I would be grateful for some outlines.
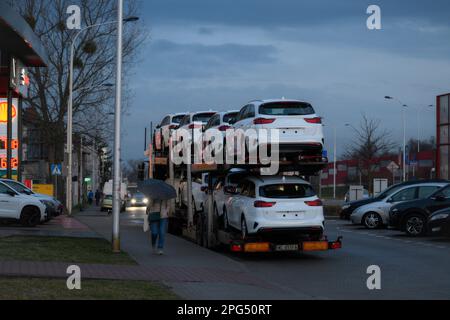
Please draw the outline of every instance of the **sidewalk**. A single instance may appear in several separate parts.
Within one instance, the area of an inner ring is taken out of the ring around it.
[[[171,235],[167,235],[166,256],[155,256],[151,254],[151,243],[149,234],[143,232],[143,220],[145,213],[141,209],[121,214],[121,237],[122,249],[138,262],[139,267],[126,269],[142,276],[146,280],[153,279],[163,281],[181,297],[187,299],[199,299],[204,300],[221,299],[225,300],[236,299],[248,300],[257,299],[310,299],[310,296],[284,288],[275,283],[271,283],[269,279],[262,279],[255,276],[240,263],[226,256],[198,246],[188,241]],[[109,241],[111,236],[112,217],[91,210],[79,214],[76,218]],[[122,268],[112,268],[113,272],[121,273]]]
[[[60,216],[47,223],[38,226],[34,228],[25,228],[18,225],[8,225],[10,226],[0,225],[0,237],[21,236],[35,236],[58,237],[90,238],[101,238],[101,236],[93,231],[87,226],[81,223],[77,220],[66,216]]]
[[[268,280],[253,276],[252,270],[248,270],[240,263],[227,256],[198,246],[188,241],[171,235],[167,236],[166,255],[162,256],[151,255],[151,243],[149,233],[143,233],[143,220],[145,212],[137,210],[121,214],[121,237],[122,249],[138,262],[138,266],[77,264],[81,269],[82,279],[109,280],[126,280],[162,282],[173,290],[175,294],[185,299],[214,300],[246,300],[311,299],[312,297],[297,291],[294,292]],[[0,227],[0,237],[23,235],[40,236],[100,238],[111,239],[112,217],[95,209],[89,209],[79,214],[74,218],[60,217],[47,224],[34,229],[25,229],[18,227]],[[5,261],[0,261],[0,276],[51,278],[67,279],[67,268],[74,263],[49,262]]]

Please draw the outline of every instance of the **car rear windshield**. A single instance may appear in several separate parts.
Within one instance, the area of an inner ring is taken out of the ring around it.
[[[223,122],[225,123],[229,123],[233,120],[235,120],[238,114],[239,113],[230,113],[225,115],[224,114]]]
[[[200,122],[205,123],[209,122],[209,120],[216,114],[214,113],[201,113],[203,114],[198,114],[193,117],[193,122]]]
[[[268,185],[260,188],[260,196],[265,198],[276,199],[293,199],[308,198],[316,196],[316,193],[310,185],[302,184],[277,184],[273,185]]]
[[[113,196],[111,195],[107,195],[106,197],[105,195],[105,200],[112,200],[113,198]]]
[[[174,116],[172,120],[172,123],[179,124],[180,124],[184,117],[186,116],[182,115],[179,115],[181,116]]]
[[[263,115],[278,116],[300,116],[311,115],[315,114],[315,110],[310,104],[306,103],[289,103],[271,103],[262,105],[259,109],[259,113]]]

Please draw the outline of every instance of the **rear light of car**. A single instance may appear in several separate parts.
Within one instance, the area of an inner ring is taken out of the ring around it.
[[[207,186],[203,186],[202,188],[201,186],[201,191],[203,192],[207,192],[208,191],[208,187]]]
[[[257,201],[254,203],[254,207],[257,208],[271,208],[275,206],[276,204],[276,202],[269,202],[261,201]]]
[[[319,207],[323,206],[323,202],[320,200],[316,200],[312,201],[306,201],[305,204],[312,207]]]
[[[314,117],[316,118],[305,118],[305,120],[307,123],[314,124],[322,124],[322,118],[318,117]]]
[[[191,124],[190,126],[189,124],[189,129],[203,129],[203,126],[201,125]]]
[[[258,118],[253,121],[254,125],[262,125],[271,124],[275,122],[275,119]]]
[[[222,125],[224,126],[220,126],[219,129],[218,127],[219,131],[224,132],[232,128],[233,127],[226,125]]]
[[[168,128],[171,130],[175,130],[179,128],[179,126],[177,125],[172,125]]]

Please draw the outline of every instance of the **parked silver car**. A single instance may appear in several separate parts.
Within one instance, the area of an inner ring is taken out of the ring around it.
[[[390,194],[376,202],[370,203],[355,210],[351,216],[352,223],[356,225],[362,225],[369,229],[377,229],[389,225],[389,212],[392,207],[398,203],[410,201],[426,198],[443,187],[448,183],[429,182],[431,183],[421,183],[419,182],[416,184],[405,186],[394,193]]]

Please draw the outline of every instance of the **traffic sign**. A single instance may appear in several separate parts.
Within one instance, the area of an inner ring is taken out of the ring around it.
[[[393,173],[401,168],[394,162],[391,162],[387,167],[387,169]]]
[[[62,165],[60,164],[52,164],[51,167],[51,174],[54,176],[61,176],[62,174]]]

